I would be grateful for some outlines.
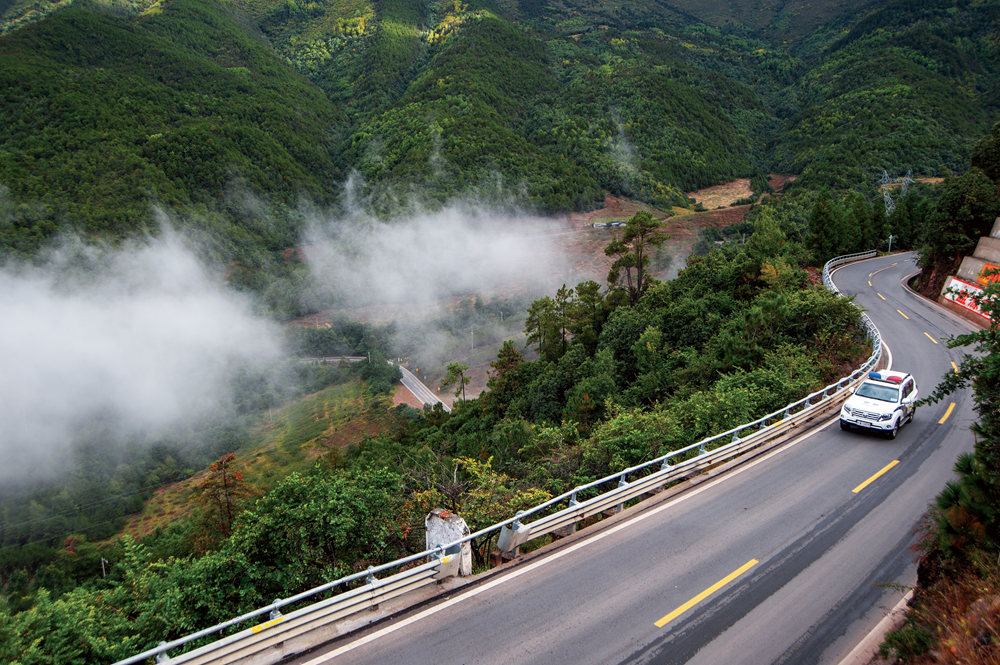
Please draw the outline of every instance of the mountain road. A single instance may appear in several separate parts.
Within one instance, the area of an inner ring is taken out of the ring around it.
[[[836,416],[785,445],[696,488],[538,558],[512,566],[462,590],[319,649],[295,662],[308,665],[445,663],[569,665],[627,663],[714,665],[721,664],[839,664],[916,580],[914,546],[925,509],[952,476],[956,455],[972,449],[972,399],[962,392],[947,403],[921,407],[895,440],[840,429]],[[913,373],[924,397],[961,357],[961,350],[948,350],[943,338],[968,331],[972,325],[905,289],[904,278],[915,271],[914,254],[899,254],[846,265],[835,272],[834,282],[869,312],[888,344],[892,368]]]

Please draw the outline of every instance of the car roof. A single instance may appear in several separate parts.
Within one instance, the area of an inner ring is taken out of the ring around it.
[[[896,385],[902,384],[906,379],[911,378],[909,373],[889,370],[881,370],[881,371],[869,373],[869,380],[877,381],[881,383],[886,383]]]

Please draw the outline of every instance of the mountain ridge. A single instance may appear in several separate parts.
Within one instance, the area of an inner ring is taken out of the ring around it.
[[[1000,110],[1000,52],[988,37],[1000,24],[1000,3],[935,2],[917,7],[886,0],[852,4],[814,3],[806,10],[756,3],[627,3],[613,8],[587,1],[538,3],[335,0],[331,2],[171,0],[157,4],[80,1],[12,30],[26,4],[10,4],[0,48],[4,82],[0,109],[10,121],[0,132],[0,181],[9,202],[0,248],[31,255],[50,237],[68,229],[90,237],[117,238],[156,229],[150,210],[159,204],[216,240],[220,257],[247,265],[266,265],[276,251],[295,244],[302,222],[301,203],[338,206],[344,181],[355,171],[379,215],[391,217],[398,202],[417,194],[432,205],[466,195],[550,213],[591,209],[611,193],[659,206],[691,206],[682,191],[775,171],[800,174],[796,187],[870,188],[881,171],[936,176],[963,170],[973,143]],[[234,193],[242,191],[264,203],[273,225],[248,225]],[[749,11],[770,27],[738,23]]]

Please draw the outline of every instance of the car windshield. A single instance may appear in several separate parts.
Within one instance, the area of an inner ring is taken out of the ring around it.
[[[898,388],[892,386],[888,386],[865,382],[860,386],[856,392],[857,395],[882,401],[893,402],[898,402]]]

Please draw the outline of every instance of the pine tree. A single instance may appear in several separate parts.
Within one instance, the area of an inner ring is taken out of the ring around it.
[[[959,389],[971,384],[979,420],[971,427],[976,441],[973,453],[961,456],[956,464],[957,480],[950,483],[937,499],[938,541],[945,550],[953,553],[967,549],[970,543],[995,549],[1000,543],[1000,284],[992,281],[981,296],[975,297],[980,307],[992,319],[989,328],[959,336],[949,341],[949,348],[972,347],[975,354],[966,354],[956,373],[948,372],[924,403],[939,401]]]
[[[614,288],[623,286],[630,304],[635,304],[648,287],[651,279],[646,270],[650,260],[647,249],[661,245],[669,236],[662,232],[662,224],[647,211],[641,210],[626,222],[625,230],[620,238],[616,236],[605,248],[605,254],[610,257],[615,257],[607,278],[609,285]]]

